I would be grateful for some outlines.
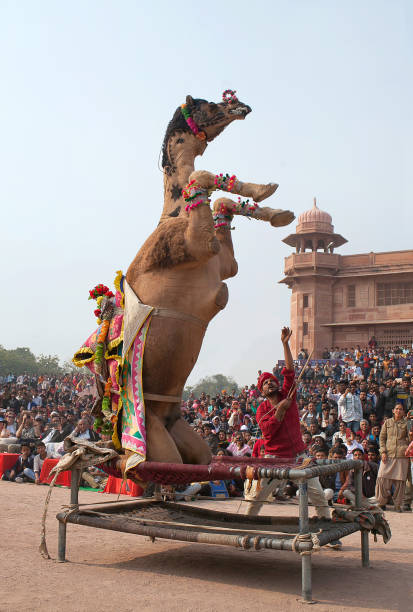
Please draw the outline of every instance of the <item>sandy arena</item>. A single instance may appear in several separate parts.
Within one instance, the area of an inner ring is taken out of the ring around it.
[[[37,610],[59,612],[107,611],[126,612],[140,610],[196,611],[299,610],[307,607],[298,600],[301,587],[300,557],[289,552],[275,551],[250,552],[229,548],[158,540],[154,543],[143,537],[72,525],[68,525],[67,564],[44,560],[38,552],[41,516],[47,488],[33,485],[0,482],[0,505],[2,550],[0,572],[2,587],[0,610],[4,612],[21,612]],[[345,538],[343,551],[324,549],[313,556],[313,596],[319,602],[315,609],[323,612],[351,610],[375,611],[382,610],[410,612],[412,608],[413,544],[413,514],[396,514],[390,511],[387,515],[394,535],[386,546],[381,539],[375,544],[371,536],[371,569],[361,570],[358,533]],[[53,493],[47,523],[47,539],[50,556],[57,557],[57,523],[55,516],[63,504],[69,503],[68,489],[56,488]],[[114,500],[116,496],[80,491],[80,504]],[[266,505],[265,513],[287,515],[298,511],[297,505]],[[236,512],[240,501],[232,500],[221,502],[198,502]]]

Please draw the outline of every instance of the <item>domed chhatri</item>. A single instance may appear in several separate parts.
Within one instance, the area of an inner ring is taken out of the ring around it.
[[[309,210],[299,215],[296,230],[297,233],[305,233],[317,231],[325,233],[334,233],[334,227],[332,224],[332,219],[331,215],[324,211],[320,210],[317,206],[316,198],[314,196],[313,203],[313,207]]]
[[[296,254],[303,253],[307,250],[315,252],[320,250],[326,253],[333,253],[335,248],[347,242],[347,240],[341,235],[334,233],[334,227],[332,223],[332,218],[330,214],[318,208],[316,198],[313,198],[313,207],[299,215],[295,234],[291,234],[284,239],[283,242],[296,248]]]

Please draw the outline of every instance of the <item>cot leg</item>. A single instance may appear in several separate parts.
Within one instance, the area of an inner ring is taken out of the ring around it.
[[[367,530],[362,530],[361,533],[361,549],[362,563],[362,567],[366,568],[370,567],[369,558],[369,534]]]
[[[302,596],[303,602],[308,603],[314,603],[312,596],[312,573],[311,554],[301,554],[302,566]]]
[[[354,472],[355,499],[356,508],[354,509],[359,510],[363,509],[362,508],[363,499],[362,488],[362,473],[361,468],[356,468]]]
[[[71,488],[70,501],[71,505],[78,505],[79,492],[79,488],[81,476],[81,471],[78,469],[74,469],[71,473]]]
[[[301,554],[302,574],[302,601],[305,603],[314,603],[312,596],[312,565],[311,554]],[[308,534],[310,530],[309,524],[308,505],[308,491],[307,482],[305,481],[299,483],[299,534]]]
[[[58,561],[61,562],[65,562],[66,560],[66,526],[67,528],[66,523],[62,522],[59,521],[58,534]]]

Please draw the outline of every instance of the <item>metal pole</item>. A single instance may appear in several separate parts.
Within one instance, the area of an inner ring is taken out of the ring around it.
[[[65,562],[66,550],[66,523],[59,521],[58,534],[58,561],[61,562]]]
[[[309,533],[308,496],[308,489],[306,480],[299,483],[299,533],[302,535]],[[301,554],[302,572],[302,597],[304,602],[308,603],[312,603],[312,577],[311,554]]]

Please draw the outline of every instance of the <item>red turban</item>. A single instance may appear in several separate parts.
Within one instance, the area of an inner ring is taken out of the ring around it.
[[[279,386],[279,382],[278,380],[274,375],[269,372],[265,372],[263,373],[262,373],[258,380],[257,385],[257,386],[261,393],[262,391],[262,386],[265,381],[266,380],[270,378],[274,380]]]

